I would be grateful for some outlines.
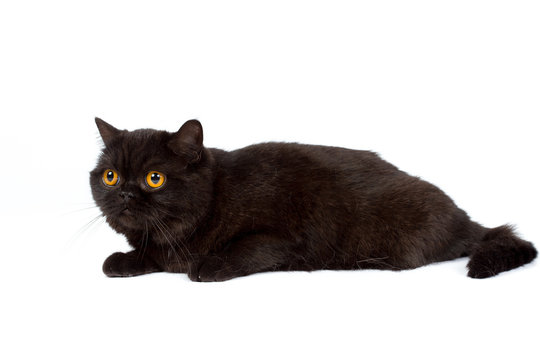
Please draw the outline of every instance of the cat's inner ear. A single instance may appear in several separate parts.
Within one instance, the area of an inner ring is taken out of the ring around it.
[[[108,146],[112,141],[112,140],[120,134],[121,130],[119,130],[113,126],[101,119],[96,117],[95,120],[97,126],[100,134],[105,145],[106,146]]]
[[[172,135],[172,139],[169,141],[168,145],[171,150],[178,155],[187,156],[189,162],[195,162],[199,160],[203,146],[203,131],[201,123],[197,120],[189,120],[175,133]]]

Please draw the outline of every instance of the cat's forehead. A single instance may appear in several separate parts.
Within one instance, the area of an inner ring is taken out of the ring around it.
[[[133,171],[143,170],[150,165],[166,161],[166,159],[170,154],[167,144],[170,138],[170,134],[164,131],[159,131],[147,129],[142,129],[123,133],[111,146],[106,148],[104,152],[104,160],[110,162],[120,170]]]
[[[170,137],[170,134],[164,131],[161,131],[149,129],[141,129],[137,130],[124,133],[121,139],[123,146],[132,150],[141,149],[143,148],[149,150],[155,149],[162,146],[166,146],[166,144]]]

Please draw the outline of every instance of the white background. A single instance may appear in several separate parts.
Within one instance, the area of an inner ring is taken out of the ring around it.
[[[376,271],[259,274],[223,283],[205,284],[191,283],[184,274],[157,274],[131,279],[107,279],[101,272],[101,263],[111,252],[128,249],[124,240],[100,220],[85,227],[99,212],[93,206],[87,178],[101,149],[93,119],[96,115],[120,128],[150,127],[175,131],[186,120],[197,117],[204,125],[206,146],[232,149],[263,141],[294,141],[374,150],[404,170],[437,184],[476,220],[490,228],[505,223],[517,224],[520,234],[540,247],[538,142],[540,113],[540,9],[537,1],[270,1],[90,1],[4,1],[0,3],[1,233],[0,359],[291,359],[413,358],[418,359],[538,359],[539,293],[539,262],[485,281],[466,278],[466,258],[400,273]]]

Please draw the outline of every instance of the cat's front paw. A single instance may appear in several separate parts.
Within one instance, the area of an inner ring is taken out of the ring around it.
[[[188,274],[189,278],[193,281],[202,282],[210,282],[225,281],[240,276],[239,272],[234,270],[231,264],[227,263],[226,259],[216,256],[209,256],[200,260],[199,263],[192,267]]]
[[[137,275],[141,272],[135,267],[134,260],[131,255],[126,253],[116,252],[109,256],[105,261],[103,265],[103,272],[109,277],[128,277]]]

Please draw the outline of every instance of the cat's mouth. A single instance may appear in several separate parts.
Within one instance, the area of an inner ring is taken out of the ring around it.
[[[125,207],[121,212],[121,214],[127,216],[132,217],[134,215],[132,210],[131,210],[127,207]]]

